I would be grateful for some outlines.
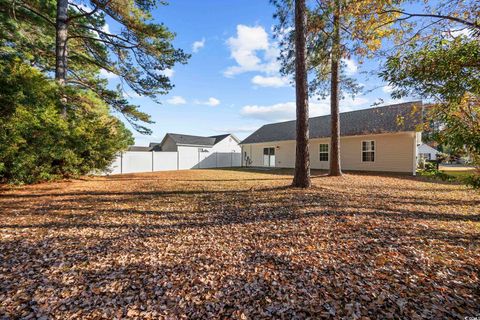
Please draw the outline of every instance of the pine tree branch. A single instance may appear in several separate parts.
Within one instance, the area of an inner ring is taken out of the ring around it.
[[[80,39],[96,41],[115,46],[125,49],[135,49],[139,47],[139,45],[138,44],[132,45],[130,46],[119,43],[114,42],[107,40],[104,39],[87,36],[79,35],[72,35],[74,36],[69,36],[68,39],[80,38]]]
[[[410,13],[400,10],[395,9],[392,9],[388,10],[384,10],[378,13],[381,14],[394,13],[398,13],[406,16],[406,20],[407,19],[415,17],[426,17],[433,18],[444,19],[460,23],[476,29],[480,30],[480,24],[476,22],[473,22],[469,21],[456,17],[445,15],[438,14],[418,13]]]
[[[34,14],[43,19],[49,23],[54,26],[56,26],[56,23],[47,16],[30,7],[26,4],[23,2],[19,2],[20,7],[21,7],[29,11]]]

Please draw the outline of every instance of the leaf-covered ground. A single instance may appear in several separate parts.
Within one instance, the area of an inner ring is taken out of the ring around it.
[[[317,174],[313,180],[314,188],[308,191],[287,189],[292,177],[282,172],[244,172],[237,170],[194,170],[187,171],[115,176],[46,184],[0,191],[0,318],[76,319],[81,318],[225,318],[256,319],[261,318],[436,319],[480,316],[480,194],[459,185],[420,180],[416,178],[349,174],[339,179]]]

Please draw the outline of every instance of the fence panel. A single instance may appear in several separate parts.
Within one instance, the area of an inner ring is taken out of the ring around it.
[[[222,153],[218,152],[217,155],[217,160],[216,167],[221,167],[219,168],[226,167],[232,167],[233,165],[233,153]]]
[[[153,167],[153,171],[160,171],[177,170],[178,168],[178,153],[176,152],[165,152],[161,151],[163,152],[153,152],[153,161],[154,159]]]
[[[199,153],[194,149],[190,148],[190,150],[179,150],[179,152],[152,152],[130,151],[125,152],[118,156],[112,163],[108,170],[107,174],[119,174],[149,172],[175,170],[182,170],[196,168],[212,168],[241,167],[241,153],[205,153],[205,155]]]
[[[121,174],[122,172],[122,162],[120,154],[119,156],[117,156],[110,166],[106,173],[111,174]]]
[[[130,151],[123,153],[122,158],[122,173],[133,173],[148,172],[152,172],[153,164],[152,152],[140,152]]]
[[[242,161],[241,157],[242,159],[241,153],[231,153],[233,158],[232,159],[232,167],[241,167],[242,165],[241,163]]]

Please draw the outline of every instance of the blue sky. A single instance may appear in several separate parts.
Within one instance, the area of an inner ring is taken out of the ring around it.
[[[279,64],[276,60],[278,49],[272,35],[271,29],[275,22],[272,16],[275,8],[266,0],[238,0],[234,1],[216,0],[203,1],[191,0],[174,0],[167,6],[161,6],[153,12],[156,22],[163,22],[178,35],[173,43],[193,55],[187,65],[178,65],[168,72],[175,87],[169,94],[160,98],[162,104],[158,104],[145,97],[129,94],[130,101],[141,106],[142,111],[149,113],[155,123],[149,126],[153,131],[152,136],[143,136],[133,131],[136,145],[147,145],[152,141],[160,141],[166,132],[200,135],[212,135],[230,132],[242,139],[265,123],[295,119],[294,89],[278,73]],[[341,101],[341,111],[347,111],[370,107],[376,101],[381,98],[390,103],[389,90],[377,77],[368,76],[362,71],[371,70],[379,63],[375,61],[367,61],[361,66],[354,60],[347,61],[347,63],[347,72],[369,89],[378,88],[366,95],[357,96],[353,101],[350,97]],[[329,100],[319,101],[315,100],[310,103],[311,116],[329,114]],[[113,86],[119,80],[106,75]],[[110,20],[108,28],[114,32],[116,27]]]

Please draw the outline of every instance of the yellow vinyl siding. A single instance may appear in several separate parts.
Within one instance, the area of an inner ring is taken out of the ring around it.
[[[399,172],[413,173],[415,170],[415,153],[416,141],[414,132],[403,132],[399,133],[383,134],[342,137],[340,141],[342,169],[348,170]],[[276,167],[293,168],[295,164],[295,141],[284,141],[243,145],[243,149],[253,161],[251,166],[263,166],[263,147],[275,147]],[[319,156],[319,147],[321,143],[329,143],[329,159],[331,159],[330,146],[330,138],[310,139],[310,160],[312,169],[329,169],[329,162],[320,161]],[[370,140],[375,141],[375,162],[362,162],[362,141],[367,141]]]

